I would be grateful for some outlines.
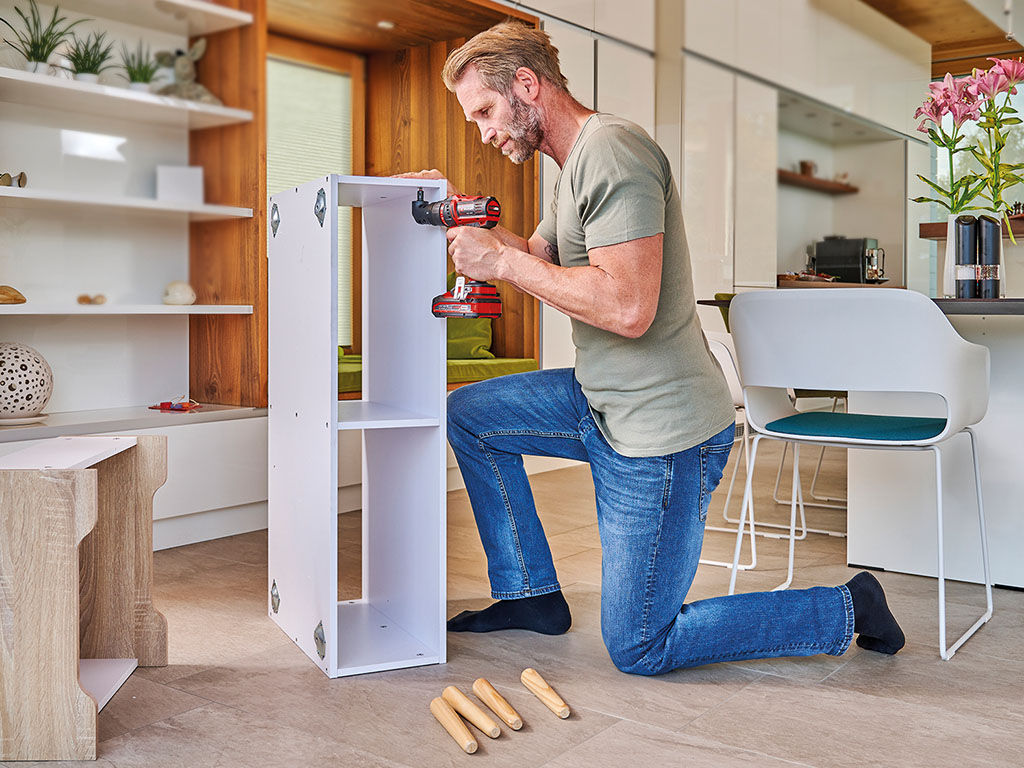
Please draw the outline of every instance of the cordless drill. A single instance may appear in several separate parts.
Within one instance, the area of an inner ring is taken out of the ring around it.
[[[416,201],[412,202],[412,216],[418,224],[447,227],[466,226],[489,228],[496,226],[500,217],[500,203],[493,197],[456,195],[434,203],[428,203],[423,200],[423,191],[419,190]],[[484,318],[496,318],[501,316],[502,309],[500,295],[494,286],[482,281],[469,280],[459,275],[453,289],[432,299],[432,314],[437,317]]]

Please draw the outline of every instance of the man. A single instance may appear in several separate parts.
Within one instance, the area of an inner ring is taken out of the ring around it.
[[[448,630],[479,632],[517,628],[548,634],[566,633],[571,621],[523,467],[522,454],[568,457],[591,463],[602,548],[602,635],[614,664],[626,673],[651,674],[713,662],[765,657],[844,653],[857,632],[860,645],[890,654],[905,642],[876,579],[864,572],[842,586],[729,596],[683,604],[697,567],[710,495],[720,481],[733,441],[735,414],[726,383],[706,344],[697,318],[679,198],[667,159],[654,141],[636,124],[584,108],[568,92],[555,50],[544,32],[508,21],[480,34],[449,55],[442,77],[486,142],[519,164],[541,150],[561,167],[550,210],[529,241],[503,229],[453,228],[447,232],[455,269],[474,280],[505,280],[572,318],[576,369],[546,370],[497,378],[455,390],[448,399],[448,436],[463,474],[486,554],[494,604],[481,611],[466,611],[448,621]],[[436,170],[406,175],[440,179]]]

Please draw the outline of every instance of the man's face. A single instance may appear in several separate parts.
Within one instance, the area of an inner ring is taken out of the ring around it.
[[[475,122],[480,130],[482,143],[491,144],[500,149],[514,163],[520,164],[528,161],[540,147],[543,137],[539,109],[518,97],[514,92],[508,100],[498,92],[484,86],[475,68],[470,66],[456,86],[455,93],[469,121]]]

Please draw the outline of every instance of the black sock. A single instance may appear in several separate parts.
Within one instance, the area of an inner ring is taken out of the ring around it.
[[[882,586],[874,576],[867,572],[861,572],[854,576],[846,585],[852,597],[854,612],[854,632],[858,633],[857,644],[863,648],[891,655],[899,651],[905,645],[905,636],[888,607]]]
[[[542,595],[517,599],[499,600],[483,610],[475,611],[464,611],[446,622],[448,631],[457,632],[486,632],[508,629],[524,629],[548,635],[558,635],[567,632],[571,625],[570,610],[560,590]]]

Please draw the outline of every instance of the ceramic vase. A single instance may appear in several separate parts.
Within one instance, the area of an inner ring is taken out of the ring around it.
[[[141,92],[149,92],[150,88],[150,84],[146,82],[130,82],[128,88],[134,91]]]
[[[81,82],[98,83],[99,75],[95,73],[75,73],[74,79]]]
[[[50,65],[46,62],[26,61],[24,66],[24,70],[31,73],[43,74],[47,74]]]

